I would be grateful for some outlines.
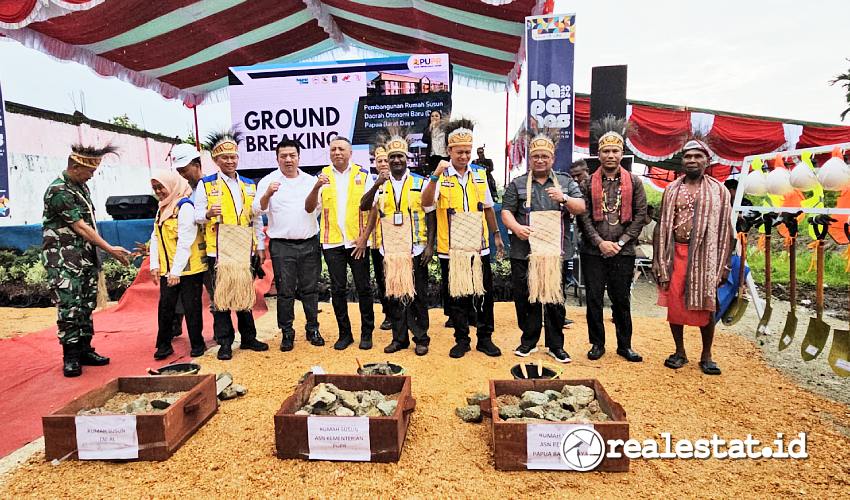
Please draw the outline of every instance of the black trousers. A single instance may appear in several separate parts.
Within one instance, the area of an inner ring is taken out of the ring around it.
[[[175,311],[173,326],[173,331],[175,335],[179,335],[182,329],[182,324],[184,320],[184,309],[182,300],[176,300]],[[211,273],[204,272],[203,286],[207,291],[210,301],[210,312],[215,312],[212,303],[213,291],[211,279],[210,280]],[[188,321],[187,323],[187,329],[188,327]]]
[[[605,346],[605,333],[603,319],[603,298],[606,287],[612,304],[613,319],[615,324],[618,349],[624,349],[631,348],[632,326],[630,307],[630,290],[633,277],[635,257],[619,255],[607,258],[600,256],[581,253],[581,262],[587,302],[587,310],[586,314],[590,344]]]
[[[454,297],[448,296],[449,316],[453,320],[455,332],[454,336],[457,343],[470,344],[469,323],[477,323],[477,336],[479,340],[491,337],[494,330],[493,285],[492,271],[490,261],[490,255],[481,256],[483,272],[483,281],[485,292],[483,297],[470,296],[466,297]],[[442,274],[447,278],[443,281],[448,281],[449,269],[449,259],[440,258]]]
[[[277,320],[278,326],[284,337],[294,338],[294,304],[296,295],[301,301],[306,319],[306,332],[319,332],[318,313],[318,284],[315,278],[316,272],[321,266],[321,259],[317,243],[318,237],[301,240],[271,239],[269,249],[272,263],[277,294]]]
[[[352,334],[347,305],[347,270],[351,269],[355,287],[357,293],[361,318],[361,335],[371,336],[374,329],[374,314],[368,251],[361,259],[354,259],[353,250],[341,246],[323,250],[331,282],[331,293],[332,303],[337,321],[340,338],[351,338]]]
[[[545,317],[545,346],[551,350],[558,349],[563,349],[564,341],[563,327],[565,314],[565,308],[563,304],[542,304],[529,302],[528,275],[528,261],[512,258],[510,262],[511,266],[511,277],[514,300],[518,324],[522,332],[521,345],[536,346],[540,338],[541,330],[544,326],[544,315]]]
[[[388,315],[388,300],[386,296],[385,280],[383,256],[380,251],[380,249],[372,249],[370,250],[375,281],[378,298],[382,306],[382,311],[384,315]]]
[[[403,345],[409,345],[409,330],[413,335],[414,344],[429,346],[430,340],[428,333],[429,327],[428,304],[427,300],[428,268],[422,265],[421,255],[413,257],[413,273],[415,294],[412,300],[405,302],[392,298],[388,299],[388,312],[392,325],[393,340]]]
[[[219,311],[213,305],[214,334],[214,338],[219,345],[231,345],[235,339],[235,332],[232,321],[231,311]],[[241,337],[242,342],[256,339],[257,334],[253,316],[252,310],[247,310],[243,311],[236,311],[237,323],[237,327]],[[212,291],[211,298],[214,297],[216,277],[216,261],[212,258],[208,258],[209,271]]]
[[[158,331],[156,343],[157,348],[164,347],[170,345],[174,331],[175,308],[178,301],[182,304],[184,317],[186,321],[189,339],[192,349],[205,347],[203,335],[202,292],[205,273],[199,273],[194,275],[182,276],[178,285],[171,287],[167,286],[167,279],[164,275],[160,279],[160,295],[158,307]]]

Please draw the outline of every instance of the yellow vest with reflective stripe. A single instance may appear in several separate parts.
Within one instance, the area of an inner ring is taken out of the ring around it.
[[[170,218],[155,224],[157,233],[159,268],[162,275],[169,273],[173,264],[173,259],[176,253],[178,238],[178,215],[176,211]],[[208,270],[204,259],[205,253],[204,236],[201,231],[196,229],[196,236],[190,248],[190,255],[185,269],[179,275],[184,276],[197,274]],[[193,204],[187,197],[178,202],[178,213],[184,203]]]
[[[233,197],[229,187],[224,180],[219,178],[217,173],[203,178],[201,182],[207,196],[207,208],[219,203],[221,207],[221,217],[208,222],[205,227],[205,239],[207,255],[213,256],[217,255],[217,228],[219,223],[244,226],[252,226],[253,212],[252,207],[256,192],[256,186],[252,180],[242,176],[237,177],[241,191],[243,203],[241,212],[237,214]],[[252,245],[256,246],[256,235],[252,232]]]
[[[397,211],[408,214],[410,219],[414,245],[425,245],[427,241],[427,235],[426,214],[422,206],[422,191],[425,179],[421,176],[409,172],[402,188],[402,192],[399,196],[395,194],[392,182],[388,181],[384,184],[385,191],[378,203],[381,217],[390,217],[389,223],[392,223],[393,214]],[[398,196],[400,208],[396,209],[396,200]]]
[[[457,212],[482,212],[488,186],[483,169],[471,164],[467,167],[470,172],[465,189],[455,175],[448,176],[445,172],[439,179],[440,191],[436,209],[437,219],[437,253],[445,255],[449,253],[449,208]],[[482,249],[487,247],[484,237],[487,232],[486,220],[482,216]],[[467,209],[464,208],[464,200],[467,200]]]
[[[369,212],[361,212],[359,208],[361,199],[365,191],[365,186],[370,173],[358,165],[352,164],[348,182],[345,230],[352,241],[359,237],[361,229],[365,228]],[[331,245],[344,243],[345,239],[338,224],[337,195],[336,182],[333,165],[323,168],[322,173],[328,177],[329,183],[321,192],[322,218],[320,230],[321,234],[320,238],[322,243]]]

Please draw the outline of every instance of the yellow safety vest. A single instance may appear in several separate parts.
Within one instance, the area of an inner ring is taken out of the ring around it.
[[[219,223],[244,226],[252,226],[253,214],[252,207],[256,192],[256,186],[251,179],[241,176],[237,177],[241,191],[243,200],[241,212],[237,214],[234,199],[229,187],[216,173],[203,178],[201,182],[206,193],[209,207],[219,203],[221,207],[221,217],[207,223],[205,229],[205,238],[207,255],[212,256],[217,255],[217,228]],[[252,246],[256,246],[256,235],[252,233]]]
[[[347,235],[353,240],[359,236],[362,229],[366,227],[368,212],[361,212],[359,207],[361,199],[365,191],[365,186],[370,173],[358,165],[352,164],[348,183],[345,228]],[[331,171],[335,168],[330,165],[322,169],[322,173],[328,177],[329,183],[321,192],[322,216],[320,239],[322,243],[331,245],[344,243],[344,236],[340,230],[337,213],[337,192],[335,174]]]
[[[456,212],[482,212],[488,186],[484,171],[471,163],[468,167],[470,174],[465,188],[454,175],[449,176],[445,173],[439,177],[440,191],[436,209],[437,217],[437,252],[446,256],[449,252],[449,210],[452,209]],[[484,236],[487,232],[486,220],[482,217],[482,245],[486,248]],[[464,199],[467,203],[467,208],[464,207]]]
[[[162,275],[167,274],[171,269],[176,251],[178,239],[178,213],[183,204],[188,203],[192,205],[191,199],[185,198],[178,202],[178,210],[169,218],[156,224],[158,247],[159,268]],[[196,236],[190,248],[190,255],[185,269],[179,275],[184,276],[197,274],[208,270],[204,259],[205,249],[204,236],[201,231],[196,229]]]
[[[397,196],[394,192],[394,185],[389,180],[385,184],[385,190],[378,205],[381,217],[392,217],[396,211],[409,213],[414,245],[425,245],[427,241],[427,235],[426,214],[422,206],[422,191],[425,178],[413,173],[409,173],[403,184],[401,196]],[[396,198],[399,198],[399,208],[396,207]]]

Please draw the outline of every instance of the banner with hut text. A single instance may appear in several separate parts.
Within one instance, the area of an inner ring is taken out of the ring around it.
[[[560,139],[556,148],[555,170],[568,171],[572,160],[573,136],[573,89],[574,67],[575,14],[551,14],[526,17],[527,98],[527,118],[529,127],[557,129]]]
[[[10,217],[9,186],[8,151],[5,124],[5,107],[2,95],[2,89],[0,89],[0,217]]]

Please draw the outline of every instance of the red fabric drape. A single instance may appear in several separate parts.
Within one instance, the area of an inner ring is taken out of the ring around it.
[[[36,5],[36,0],[6,0],[1,2],[0,3],[0,22],[7,23],[18,23],[24,21],[30,14]]]
[[[734,169],[735,171],[740,170],[728,165],[716,164],[712,164],[706,169],[706,174],[711,176],[721,182],[725,182],[729,177],[732,173]]]
[[[630,149],[640,158],[651,161],[658,161],[670,158],[675,154],[680,151],[691,130],[691,124],[690,111],[682,109],[670,109],[650,107],[641,105],[633,105],[629,121],[632,128],[629,137]]]
[[[818,127],[805,125],[803,128],[803,132],[797,144],[797,149],[842,143],[845,142],[850,142],[850,127],[843,126],[829,127]]]
[[[645,176],[653,185],[663,190],[677,177],[677,173],[672,170],[668,170],[664,168],[652,166],[648,166]]]
[[[577,97],[575,100],[575,106],[574,110],[575,114],[574,129],[574,146],[578,148],[589,149],[589,138],[590,134],[589,130],[590,120],[590,99],[587,97]]]
[[[739,165],[745,156],[775,151],[785,144],[785,138],[783,126],[781,122],[720,115],[716,115],[712,128],[708,136],[712,149],[720,157],[721,163]]]

